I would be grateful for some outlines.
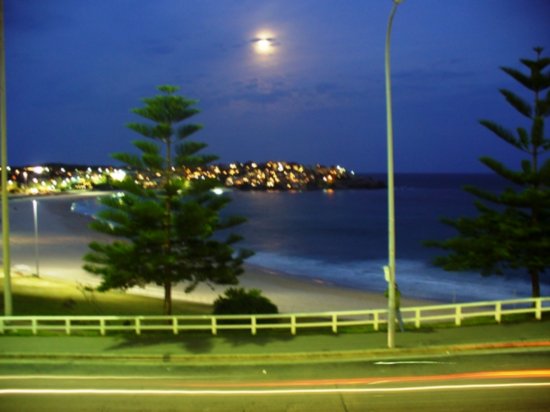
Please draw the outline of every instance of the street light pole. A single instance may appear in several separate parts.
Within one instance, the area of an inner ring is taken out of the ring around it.
[[[395,348],[396,297],[395,276],[396,269],[395,256],[396,243],[395,240],[395,210],[394,187],[394,165],[393,142],[392,108],[391,93],[390,60],[390,46],[391,30],[394,16],[398,6],[403,0],[394,0],[387,27],[385,49],[385,81],[386,103],[387,125],[387,165],[388,215],[388,265],[384,267],[385,277],[388,284],[388,329],[387,344],[388,348]]]
[[[3,0],[0,0],[0,107],[1,161],[1,182],[2,216],[2,240],[3,262],[4,284],[4,316],[12,316],[11,270],[11,266],[9,236],[9,214],[8,203],[7,172],[7,139],[6,116],[5,58],[4,43],[4,27]]]
[[[39,261],[38,240],[38,215],[37,211],[38,207],[38,203],[36,199],[33,199],[32,201],[33,207],[34,225],[35,243],[35,252],[36,272],[36,276],[39,277],[40,276],[39,271]]]

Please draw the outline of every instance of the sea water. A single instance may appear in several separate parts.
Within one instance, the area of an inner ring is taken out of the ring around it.
[[[387,264],[388,240],[387,190],[358,190],[287,192],[231,192],[232,201],[223,213],[242,215],[248,221],[235,230],[245,238],[240,245],[256,252],[248,261],[253,264],[331,284],[359,289],[382,292],[387,288],[382,267]],[[431,264],[433,258],[444,253],[441,249],[424,247],[425,240],[443,240],[454,235],[454,230],[439,220],[444,217],[453,218],[475,215],[474,197],[463,190],[463,185],[470,184],[496,192],[501,191],[505,183],[494,175],[454,174],[404,174],[396,176],[395,202],[396,208],[396,280],[403,296],[452,302],[490,300],[531,296],[530,281],[526,273],[484,277],[475,272],[448,272]],[[73,204],[73,211],[91,215],[98,209],[91,199]],[[542,283],[542,295],[550,293],[550,285]]]

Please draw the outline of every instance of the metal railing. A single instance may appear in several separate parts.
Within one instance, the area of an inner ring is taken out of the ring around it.
[[[0,316],[0,334],[12,331],[31,331],[33,335],[46,331],[64,332],[68,335],[81,331],[96,331],[103,335],[112,332],[130,331],[138,335],[145,331],[169,331],[174,334],[190,331],[210,331],[214,336],[221,330],[248,330],[255,336],[260,329],[287,329],[294,336],[299,329],[312,328],[329,328],[335,334],[340,328],[348,326],[371,326],[375,331],[379,330],[381,325],[387,324],[387,309],[374,309],[368,310],[262,315],[184,315],[160,316]],[[519,314],[533,314],[535,319],[541,320],[543,313],[550,312],[550,297],[493,301],[400,308],[402,319],[405,325],[417,327],[430,323],[450,322],[461,327],[463,320],[486,317],[492,318],[500,324],[504,316]]]

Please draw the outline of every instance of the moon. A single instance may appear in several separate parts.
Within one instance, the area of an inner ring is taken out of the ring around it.
[[[264,55],[272,54],[274,51],[274,41],[273,37],[264,33],[257,36],[253,43],[254,49],[257,54]]]
[[[262,54],[266,54],[270,52],[272,47],[271,41],[267,39],[261,39],[256,42],[256,49],[258,53]]]

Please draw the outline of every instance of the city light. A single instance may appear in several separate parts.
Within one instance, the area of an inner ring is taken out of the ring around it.
[[[350,187],[359,188],[376,188],[383,187],[383,183],[364,178],[359,178],[341,166],[325,166],[321,165],[307,166],[298,163],[281,161],[269,161],[264,163],[256,162],[218,164],[193,168],[184,167],[174,170],[175,174],[188,182],[211,179],[228,188],[244,190],[272,190],[295,191],[322,189],[334,189]],[[80,168],[65,166],[48,167],[38,166],[19,168],[10,171],[8,183],[9,193],[38,195],[75,190],[112,190],[114,185],[129,176],[138,184],[153,189],[159,186],[160,178],[159,173],[145,170],[136,171],[103,166]]]
[[[126,172],[124,170],[120,169],[116,169],[110,173],[111,178],[116,181],[120,181],[119,182],[124,180],[126,176]]]

